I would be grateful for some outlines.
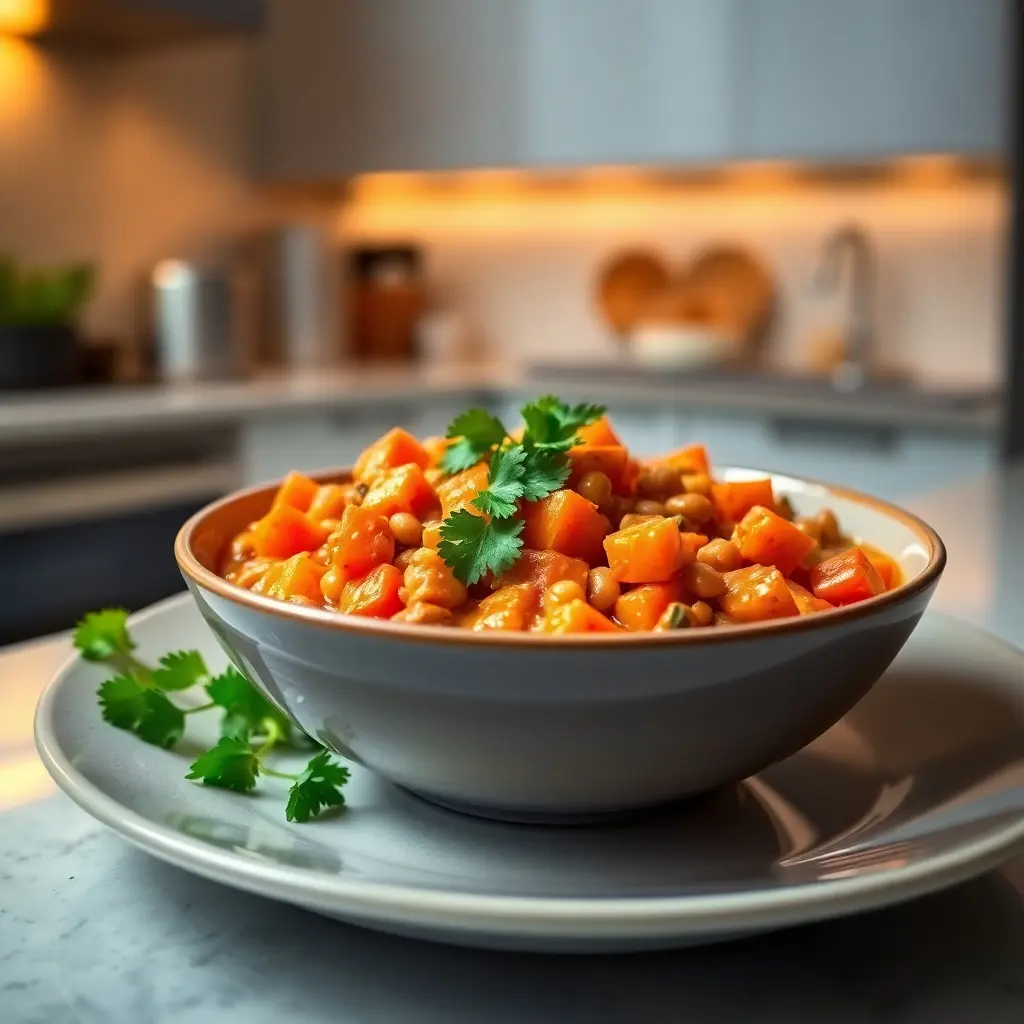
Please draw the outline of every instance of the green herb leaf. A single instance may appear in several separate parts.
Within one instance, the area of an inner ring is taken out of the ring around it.
[[[152,673],[153,686],[162,691],[180,691],[208,681],[209,674],[202,656],[197,650],[170,653],[160,659],[160,667]]]
[[[526,450],[519,444],[506,449],[497,449],[493,454],[490,465],[488,487],[473,499],[472,504],[488,515],[500,518],[508,518],[516,513],[516,501],[523,495],[524,489],[521,480],[524,474],[524,463],[527,456]]]
[[[183,735],[185,724],[185,714],[162,693],[142,687],[134,678],[122,675],[109,680],[102,684],[99,690],[99,700],[104,720],[117,727],[132,732],[148,743],[165,748],[173,747]]]
[[[525,463],[522,481],[523,497],[526,501],[536,501],[546,497],[565,483],[571,472],[571,463],[565,456],[558,452],[548,449],[536,449],[529,452]]]
[[[130,635],[126,624],[128,613],[125,609],[107,609],[102,611],[90,613],[79,622],[73,634],[73,644],[86,660],[98,662],[106,660],[117,654],[129,654],[136,646]]]
[[[500,575],[509,569],[516,561],[523,543],[520,535],[525,525],[521,519],[489,519],[475,515],[466,509],[457,509],[444,520],[440,530],[441,540],[437,548],[444,560],[452,569],[457,578],[468,585],[475,583],[488,572]]]
[[[192,764],[187,779],[200,780],[206,785],[242,792],[247,792],[254,788],[260,770],[259,759],[248,741],[235,737],[223,736],[214,747],[198,757]]]
[[[322,751],[312,758],[290,789],[286,810],[287,821],[306,822],[319,815],[324,807],[344,806],[345,800],[342,789],[350,777],[347,768],[333,761],[327,751]]]
[[[555,396],[544,396],[523,406],[521,412],[526,428],[523,443],[528,447],[540,447],[564,451],[576,444],[576,434],[581,427],[599,418],[605,411],[604,407],[585,403],[570,407]]]
[[[441,460],[441,468],[451,474],[470,468],[481,460],[495,447],[501,444],[507,435],[507,431],[502,422],[485,410],[477,408],[467,411],[456,417],[449,426],[446,437],[458,439],[447,448]]]
[[[205,689],[212,701],[225,710],[221,724],[221,737],[240,738],[245,740],[254,735],[267,735],[272,732],[280,736],[283,741],[289,741],[291,734],[291,722],[280,712],[234,667],[230,666],[225,672],[211,680]]]

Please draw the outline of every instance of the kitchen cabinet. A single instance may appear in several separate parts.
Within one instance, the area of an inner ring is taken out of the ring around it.
[[[458,167],[505,166],[521,162],[521,13],[517,3],[498,0],[325,0],[274,3],[265,50],[265,95],[268,114],[264,143],[264,167],[270,178],[323,181],[370,171],[438,170]]]
[[[263,166],[270,179],[323,182],[372,171],[422,171],[495,166],[557,167],[596,164],[700,164],[750,158],[858,161],[897,154],[950,152],[979,156],[999,155],[1005,148],[1010,0],[556,0],[276,0],[264,44]]]
[[[567,165],[709,161],[729,156],[735,149],[737,78],[732,57],[734,0],[620,0],[530,0],[525,4],[523,97],[524,162],[533,165]]]
[[[861,159],[892,153],[947,152],[990,155],[1004,149],[1009,55],[1009,4],[1004,0],[827,0],[740,0],[741,15],[736,22],[743,97],[738,132],[744,154],[758,158]]]

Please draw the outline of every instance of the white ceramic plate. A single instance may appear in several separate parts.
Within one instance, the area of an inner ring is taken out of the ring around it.
[[[64,666],[39,703],[35,735],[41,757],[58,784],[84,809],[147,852],[204,877],[376,929],[460,944],[539,950],[620,950],[677,946],[762,931],[885,905],[955,883],[999,864],[1024,844],[1024,655],[983,633],[945,617],[927,615],[892,668],[853,712],[812,746],[736,788],[629,822],[597,827],[518,826],[484,821],[431,806],[354,766],[346,814],[299,826],[285,823],[283,784],[261,779],[260,795],[247,798],[185,781],[189,756],[216,737],[212,716],[196,715],[178,752],[157,749],[103,723],[94,697],[103,669],[73,660]],[[212,666],[222,666],[224,657],[185,594],[137,616],[132,627],[146,658],[184,647],[200,647]]]

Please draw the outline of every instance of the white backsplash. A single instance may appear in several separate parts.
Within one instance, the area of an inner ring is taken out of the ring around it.
[[[1004,185],[996,179],[963,179],[950,183],[807,184],[748,189],[729,184],[628,195],[479,195],[459,193],[357,199],[340,211],[337,226],[342,241],[415,240],[425,247],[431,281],[456,299],[478,325],[490,351],[525,358],[610,353],[614,346],[593,308],[594,279],[601,262],[621,246],[652,246],[674,261],[684,261],[708,244],[736,240],[758,253],[775,269],[780,298],[767,345],[773,359],[786,368],[804,364],[812,331],[843,312],[817,297],[809,285],[823,238],[836,226],[852,220],[867,230],[877,253],[879,281],[876,321],[878,352],[886,362],[908,366],[924,383],[993,386],[1002,375],[1003,255],[1007,201]]]

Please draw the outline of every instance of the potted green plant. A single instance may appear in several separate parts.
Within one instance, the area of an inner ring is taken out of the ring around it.
[[[78,336],[76,321],[94,286],[95,274],[93,265],[78,264],[46,270],[26,270],[9,259],[0,257],[0,389],[12,389],[63,386],[74,383],[78,364]]]

